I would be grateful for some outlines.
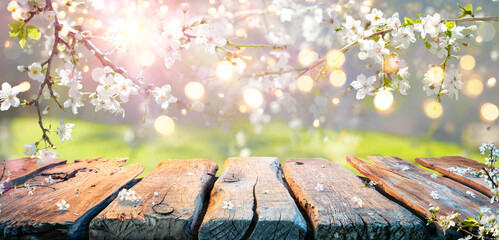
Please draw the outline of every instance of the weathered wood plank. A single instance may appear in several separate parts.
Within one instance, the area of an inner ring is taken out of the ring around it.
[[[230,158],[224,162],[224,172],[216,182],[211,194],[209,205],[199,232],[199,239],[303,239],[306,232],[306,223],[294,201],[283,184],[281,166],[277,158]]]
[[[429,218],[431,215],[427,209],[431,206],[440,207],[439,215],[449,215],[453,213],[459,213],[462,219],[469,217],[477,217],[482,207],[488,207],[494,212],[499,209],[496,205],[490,204],[488,197],[477,191],[450,179],[439,176],[433,177],[431,172],[418,167],[404,159],[393,157],[368,157],[375,164],[373,165],[356,157],[347,157],[347,162],[377,184],[382,190],[419,214],[420,216]]]
[[[373,189],[365,186],[360,179],[344,167],[323,159],[291,159],[286,162],[283,169],[285,178],[298,202],[307,213],[313,225],[315,239],[423,239],[425,235],[424,223],[406,209],[389,200]],[[354,197],[361,199],[364,206],[360,207],[351,203]],[[318,184],[322,185],[323,190],[316,189]]]
[[[202,210],[204,200],[213,185],[218,167],[216,163],[206,159],[189,159],[187,160],[167,160],[158,164],[147,177],[131,188],[141,199],[141,203],[129,204],[117,198],[103,211],[93,219],[90,225],[90,239],[188,239],[192,237],[193,229]]]
[[[9,185],[13,185],[14,186],[22,184],[27,180],[37,174],[47,169],[53,168],[58,165],[66,163],[66,160],[57,159],[57,162],[38,166],[36,158],[18,158],[20,159],[7,160],[5,165],[0,165],[0,173],[4,173],[4,179],[0,180],[3,182],[8,178]],[[5,175],[9,172],[9,176]]]
[[[459,182],[475,189],[479,191],[489,197],[493,197],[488,183],[486,182],[485,175],[481,177],[476,177],[470,173],[479,171],[483,168],[487,168],[487,165],[470,159],[458,156],[444,156],[446,157],[434,158],[416,158],[415,161],[423,166],[437,171],[442,174]]]
[[[121,166],[127,159],[115,159],[103,160],[91,159],[93,160],[77,161],[73,163],[59,165],[36,174],[25,182],[36,187],[32,195],[27,195],[28,191],[19,188],[7,191],[0,198],[1,209],[0,224],[1,237],[8,239],[21,238],[62,239],[79,238],[85,238],[88,233],[87,226],[91,219],[101,210],[102,206],[110,202],[111,195],[115,193],[123,186],[132,180],[142,172],[143,168],[137,165]],[[56,204],[64,200],[70,205],[67,211],[60,211]],[[51,184],[44,183],[49,176],[54,180]]]

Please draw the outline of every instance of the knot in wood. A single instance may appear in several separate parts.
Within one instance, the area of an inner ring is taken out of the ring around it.
[[[240,179],[236,177],[226,177],[228,178],[224,178],[224,182],[229,182],[227,183],[236,182],[240,181]]]
[[[172,206],[168,204],[160,203],[162,204],[157,204],[152,207],[152,208],[156,214],[163,215],[167,215],[171,214],[174,210],[173,206]]]

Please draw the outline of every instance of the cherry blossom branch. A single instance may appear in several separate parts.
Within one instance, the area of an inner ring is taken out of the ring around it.
[[[289,49],[289,46],[285,45],[266,45],[248,44],[240,44],[229,41],[228,40],[227,45],[230,46],[238,48],[258,48],[256,49],[263,48],[267,48],[277,50],[284,50]]]
[[[297,78],[305,74],[316,67],[325,63],[326,61],[325,57],[317,60],[307,67],[297,68],[288,69],[279,71],[274,71],[266,72],[259,74],[253,76],[256,77],[260,77],[270,75],[278,75],[288,73],[297,72],[301,72],[297,77]],[[451,22],[460,23],[467,22],[490,21],[499,21],[499,17],[467,17],[469,18],[454,19],[442,20],[442,22]],[[383,35],[395,29],[391,28],[386,30],[378,31],[371,35],[366,37],[362,37],[363,40],[370,39],[378,36]],[[357,45],[360,42],[357,40],[345,46],[338,51],[340,53],[345,53]]]
[[[444,20],[443,21],[450,22],[461,23],[466,22],[470,22],[487,21],[499,21],[499,17],[467,17],[469,18],[452,19]]]

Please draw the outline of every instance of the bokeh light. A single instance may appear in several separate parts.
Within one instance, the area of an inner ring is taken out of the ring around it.
[[[495,37],[496,31],[495,25],[487,22],[483,22],[479,24],[478,25],[476,33],[477,35],[477,40],[479,36],[485,42],[491,41]]]
[[[329,78],[331,85],[335,87],[341,87],[345,84],[346,80],[346,76],[345,72],[339,69],[338,69],[331,72]]]
[[[139,59],[140,63],[144,66],[150,66],[155,63],[156,58],[153,52],[149,50],[144,50],[140,52]]]
[[[316,128],[320,127],[320,120],[319,119],[315,119],[313,122],[313,126]]]
[[[498,107],[494,104],[487,102],[482,105],[480,109],[480,113],[483,120],[487,122],[491,122],[495,121],[498,117],[499,115],[499,111]]]
[[[228,61],[220,61],[217,66],[216,73],[218,77],[219,78],[223,80],[227,80],[231,78],[233,74],[233,68],[232,64]]]
[[[338,105],[340,103],[340,99],[337,97],[333,97],[335,98],[331,98],[333,99],[331,100],[333,105]]]
[[[311,91],[314,85],[313,79],[310,76],[306,75],[301,75],[297,80],[297,88],[301,91],[305,93],[307,93]]]
[[[155,119],[154,126],[155,130],[159,133],[166,136],[171,135],[174,133],[175,129],[175,123],[173,119],[167,116],[163,115],[162,115]]]
[[[462,69],[467,70],[472,70],[475,66],[475,58],[473,56],[469,55],[465,55],[461,58],[460,63],[460,65]]]
[[[488,79],[487,81],[487,85],[490,89],[491,88],[495,86],[497,81],[496,78],[492,77]]]
[[[341,51],[335,50],[331,50],[327,53],[326,57],[327,65],[330,67],[335,68],[339,68],[344,64],[345,60],[345,56]]]
[[[199,82],[193,81],[188,83],[187,83],[185,87],[185,93],[187,97],[194,100],[198,100],[204,97],[205,91],[204,86]]]
[[[464,83],[463,93],[469,97],[474,98],[478,97],[483,91],[484,87],[482,81],[478,80],[480,79],[472,78]]]
[[[304,50],[301,50],[298,56],[298,59],[301,65],[302,64],[303,66],[307,66],[309,65],[318,59],[318,54],[315,52],[311,50],[307,49],[302,49]]]
[[[262,94],[258,89],[254,88],[245,88],[243,92],[243,98],[247,105],[252,108],[256,108],[260,107],[263,103],[264,99]]]
[[[427,99],[423,104],[423,109],[426,116],[432,119],[436,119],[442,116],[443,112],[443,108],[441,104],[433,99]]]
[[[19,84],[20,92],[26,92],[30,90],[31,86],[29,82],[25,81]]]
[[[392,106],[394,101],[394,97],[392,93],[390,91],[386,90],[382,90],[378,92],[377,92],[374,98],[374,104],[376,109],[381,111],[385,111],[389,110]]]
[[[429,68],[428,72],[427,70],[428,77],[427,79],[428,83],[434,83],[432,84],[441,83],[444,77],[444,73],[442,67],[438,66],[434,66],[430,68]]]

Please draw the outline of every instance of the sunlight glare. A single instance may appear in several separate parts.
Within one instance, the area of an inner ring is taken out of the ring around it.
[[[155,130],[159,133],[166,136],[173,134],[175,130],[175,123],[173,119],[167,116],[163,115],[162,115],[155,119],[154,126]]]
[[[185,92],[186,96],[190,98],[190,99],[197,100],[201,99],[204,96],[205,92],[204,86],[199,82],[192,81],[192,82],[187,83],[185,87]]]
[[[499,111],[498,107],[494,104],[487,102],[482,105],[480,111],[482,119],[487,122],[491,122],[495,121],[498,117],[499,115]]]

